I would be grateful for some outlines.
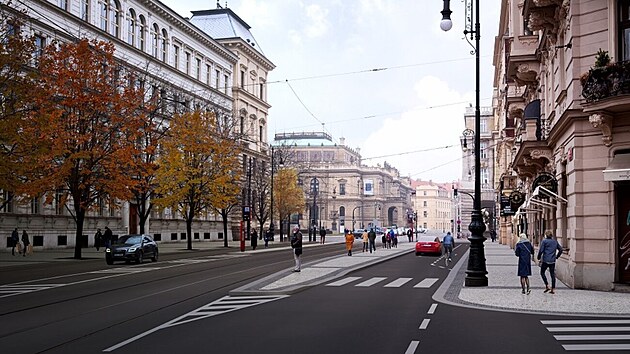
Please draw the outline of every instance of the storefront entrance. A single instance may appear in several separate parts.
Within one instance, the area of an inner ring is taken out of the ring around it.
[[[617,254],[618,276],[618,281],[622,283],[630,284],[630,197],[630,183],[626,182],[622,182],[620,183],[616,183],[615,190],[616,197],[617,231]]]

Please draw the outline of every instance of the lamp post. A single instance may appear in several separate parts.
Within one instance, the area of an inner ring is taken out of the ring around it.
[[[475,58],[475,125],[474,143],[475,163],[475,188],[473,202],[473,210],[471,214],[471,222],[469,226],[469,230],[472,236],[469,238],[470,244],[470,248],[465,280],[465,286],[474,287],[488,285],[487,273],[485,260],[484,245],[485,238],[482,233],[486,230],[481,211],[480,140],[480,133],[481,129],[480,118],[480,45],[479,0],[475,4],[474,0],[465,0],[465,7],[468,13],[470,9],[470,16],[466,16],[466,21],[471,21],[464,31],[465,36],[470,34],[472,40],[474,35],[475,44],[474,48]],[[442,13],[443,17],[440,24],[441,29],[445,31],[450,30],[452,26],[450,4],[450,0],[443,0],[444,6]],[[474,16],[474,29],[472,29],[472,24]]]
[[[270,225],[269,230],[272,236],[274,235],[275,228],[273,219],[274,215],[273,211],[274,203],[274,171],[275,167],[274,162],[274,158],[275,152],[273,144],[271,147],[271,179],[270,200],[271,200],[270,205]]]
[[[316,241],[316,231],[318,215],[319,211],[317,207],[317,196],[319,188],[319,180],[315,177],[311,179],[310,185],[311,191],[313,194],[313,204],[311,210],[311,224],[309,227],[309,242]],[[310,237],[313,233],[312,238]]]

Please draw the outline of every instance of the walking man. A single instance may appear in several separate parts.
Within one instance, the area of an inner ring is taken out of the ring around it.
[[[30,243],[28,234],[25,229],[23,232],[21,239],[23,243],[23,252],[22,252],[24,257],[26,256]]]
[[[95,235],[95,238],[94,245],[98,253],[102,240],[103,236],[99,227]]]
[[[544,291],[545,293],[550,292],[551,294],[555,294],[555,286],[556,282],[555,271],[555,263],[564,251],[558,242],[552,238],[554,234],[548,229],[545,233],[545,239],[541,242],[537,258],[541,267],[541,276],[546,288]],[[549,287],[547,278],[545,273],[547,269],[549,269],[551,280],[551,290]]]
[[[376,251],[375,241],[376,237],[377,236],[375,230],[374,232],[374,228],[371,228],[368,234],[369,243],[370,253],[372,253],[372,251]]]
[[[294,255],[295,265],[294,272],[301,272],[301,259],[300,259],[302,252],[302,234],[298,226],[296,226],[293,231],[294,231],[293,235],[290,240]]]
[[[113,234],[111,230],[108,226],[106,226],[103,238],[105,243],[105,248],[110,248],[113,238]]]
[[[12,251],[12,255],[15,256],[15,249],[19,242],[19,236],[17,227],[12,231],[11,238],[11,243]]]
[[[322,227],[319,232],[320,234],[320,243],[323,244],[325,243],[326,230]]]
[[[257,232],[254,228],[253,230],[250,237],[251,245],[252,249],[255,250],[257,246],[257,242],[258,238]]]

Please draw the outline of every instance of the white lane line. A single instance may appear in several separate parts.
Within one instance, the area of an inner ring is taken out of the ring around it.
[[[610,319],[608,320],[543,320],[539,321],[543,324],[554,325],[579,324],[630,324],[630,320],[622,320]]]
[[[430,308],[427,313],[430,314],[434,314],[436,309],[438,305],[439,304],[435,303],[431,305]]]
[[[336,281],[332,283],[327,284],[326,286],[342,286],[349,283],[357,280],[361,278],[362,277],[349,277]]]
[[[566,340],[571,341],[588,340],[626,340],[630,339],[630,335],[603,335],[556,335],[553,337],[557,340]]]
[[[108,348],[104,349],[103,352],[111,352],[148,335],[156,332],[162,329],[188,323],[202,319],[238,310],[244,308],[277,300],[282,299],[290,295],[270,295],[268,296],[258,296],[258,301],[245,305],[235,305],[229,306],[223,305],[238,299],[241,297],[235,297],[225,296],[185,314],[180,316],[154,328],[144,332]],[[246,296],[245,298],[252,300],[255,296]]]
[[[411,341],[406,351],[405,350],[405,354],[414,354],[419,344],[419,341]]]
[[[396,287],[396,288],[400,287],[413,279],[414,278],[405,278],[403,277],[389,283],[384,286],[385,287]]]
[[[426,278],[414,286],[414,288],[430,288],[433,284],[439,280],[438,278]]]
[[[563,345],[563,348],[568,351],[593,351],[616,350],[630,350],[630,344],[625,344],[581,344]]]
[[[597,332],[601,332],[624,331],[630,331],[630,327],[549,327],[546,329],[550,332],[591,332],[589,331]]]
[[[427,329],[430,321],[430,319],[423,319],[423,320],[419,328],[421,330]]]
[[[372,278],[367,280],[355,285],[355,286],[360,287],[368,287],[373,285],[386,279],[386,277],[374,277]]]

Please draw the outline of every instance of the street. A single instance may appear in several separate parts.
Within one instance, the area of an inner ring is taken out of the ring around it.
[[[604,318],[582,323],[589,318],[513,313],[453,306],[434,301],[433,296],[468,248],[464,243],[455,249],[453,262],[446,267],[442,256],[416,256],[410,253],[375,264],[290,295],[273,295],[229,296],[229,290],[291,266],[293,261],[289,250],[253,253],[211,251],[180,257],[170,255],[155,263],[107,266],[100,259],[81,263],[84,271],[77,272],[76,263],[51,264],[38,270],[44,276],[2,285],[3,300],[0,304],[0,345],[6,353],[134,353],[141,352],[164,353],[440,353],[502,353],[508,350],[513,353],[562,353],[586,342],[579,336],[607,334],[605,345],[621,350],[619,343],[625,336],[614,337],[615,328],[628,327],[628,321],[609,322]],[[308,248],[306,263],[334,255],[344,257],[341,243]],[[10,288],[27,292],[17,295],[10,292]]]

